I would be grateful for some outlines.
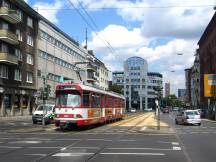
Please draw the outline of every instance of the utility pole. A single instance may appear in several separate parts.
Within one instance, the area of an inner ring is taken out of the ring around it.
[[[43,90],[42,94],[43,104],[43,112],[42,125],[45,126],[45,116],[46,114],[45,109],[45,105],[46,101],[45,98],[45,94],[46,80],[46,76],[43,76]]]

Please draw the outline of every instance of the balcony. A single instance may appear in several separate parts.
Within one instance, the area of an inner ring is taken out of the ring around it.
[[[8,30],[2,29],[0,29],[0,40],[4,41],[13,45],[19,44],[19,42],[17,36],[13,33]]]
[[[18,65],[18,58],[16,56],[6,53],[0,52],[0,63],[3,63],[11,65]]]
[[[90,82],[96,82],[98,80],[92,75],[87,75],[87,81]]]
[[[0,7],[0,17],[9,22],[13,24],[19,23],[21,21],[21,17],[19,16],[15,10],[10,9],[6,7]]]
[[[97,67],[92,65],[93,64],[88,64],[87,66],[87,70],[90,71],[97,72]]]

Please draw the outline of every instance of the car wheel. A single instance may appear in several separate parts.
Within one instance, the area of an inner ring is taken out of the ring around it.
[[[37,121],[33,120],[33,124],[37,124]]]
[[[200,124],[202,123],[198,123],[198,126],[202,125]]]
[[[178,124],[178,122],[175,118],[175,124],[179,125]]]

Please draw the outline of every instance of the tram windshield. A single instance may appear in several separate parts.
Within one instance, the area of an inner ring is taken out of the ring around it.
[[[80,107],[81,103],[81,98],[80,93],[76,91],[71,91],[73,92],[63,92],[59,93],[56,97],[56,106],[60,106],[61,108],[61,106],[72,107]]]

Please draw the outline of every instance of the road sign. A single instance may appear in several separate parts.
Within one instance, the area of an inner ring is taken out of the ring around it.
[[[204,74],[204,96],[207,97],[216,97],[216,74]]]

